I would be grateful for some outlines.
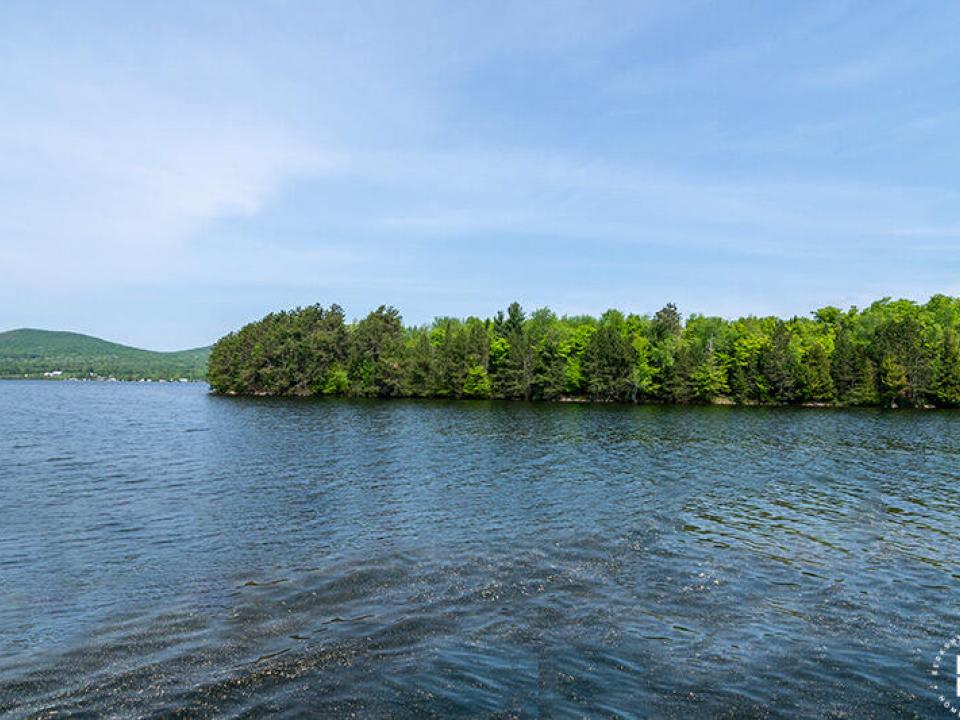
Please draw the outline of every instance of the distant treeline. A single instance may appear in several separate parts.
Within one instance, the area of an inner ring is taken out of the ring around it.
[[[212,387],[221,393],[288,396],[429,397],[675,403],[801,404],[960,407],[960,299],[937,295],[924,305],[906,300],[880,300],[864,310],[824,307],[807,318],[745,317],[734,321],[694,314],[685,321],[672,303],[650,316],[609,310],[599,318],[585,316],[559,317],[546,308],[526,314],[517,302],[491,319],[438,317],[430,326],[404,327],[397,309],[383,305],[361,320],[347,324],[340,306],[313,306],[272,314],[220,339],[212,348],[207,377]]]
[[[0,378],[46,377],[55,372],[59,378],[102,378],[111,377],[124,380],[149,379],[204,379],[210,348],[198,348],[175,352],[156,352],[122,345],[78,333],[29,329],[19,329],[0,333]]]

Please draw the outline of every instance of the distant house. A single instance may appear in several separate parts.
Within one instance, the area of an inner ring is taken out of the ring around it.
[[[59,370],[53,370],[55,371],[50,371],[44,372],[44,376],[47,377],[59,377],[63,375],[63,371]]]

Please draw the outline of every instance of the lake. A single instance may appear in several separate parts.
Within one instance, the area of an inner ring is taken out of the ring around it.
[[[299,714],[377,716],[717,717],[948,717],[932,688],[930,668],[941,645],[960,632],[960,413],[859,410],[597,406],[477,402],[238,399],[210,396],[205,385],[0,381],[0,712],[24,717],[49,711],[126,716]]]

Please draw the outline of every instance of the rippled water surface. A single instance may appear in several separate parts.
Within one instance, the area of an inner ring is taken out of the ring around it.
[[[301,714],[375,716],[728,717],[948,717],[931,688],[929,667],[941,644],[960,631],[960,417],[958,413],[507,404],[476,402],[391,402],[247,400],[209,396],[202,385],[1,382],[0,387],[0,713],[31,716],[53,711],[124,716]]]

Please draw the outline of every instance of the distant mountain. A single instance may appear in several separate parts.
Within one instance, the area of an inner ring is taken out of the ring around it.
[[[18,329],[0,333],[0,377],[114,377],[118,379],[204,379],[210,348],[206,347],[173,352],[158,352],[134,348],[78,333],[32,329]]]

